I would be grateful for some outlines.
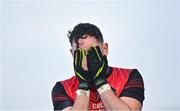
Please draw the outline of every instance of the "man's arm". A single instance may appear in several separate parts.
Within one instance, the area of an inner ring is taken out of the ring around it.
[[[123,97],[117,98],[114,93],[110,88],[109,90],[108,90],[104,92],[100,95],[104,105],[107,110],[141,110],[142,107],[140,102],[137,100],[133,98],[127,97]]]
[[[118,109],[135,110],[141,110],[144,98],[144,86],[143,79],[138,70],[135,69],[131,71],[129,78],[119,98],[115,96],[114,92],[110,89],[110,88],[102,93],[101,94],[101,98],[107,110],[108,109]],[[103,85],[102,87],[104,87]]]
[[[79,90],[81,91],[77,92],[77,96],[75,101],[74,104],[72,102],[66,92],[63,86],[60,82],[57,82],[52,91],[52,98],[54,109],[55,110],[66,110],[64,111],[71,110],[81,110],[79,109],[87,110],[89,105],[89,96],[88,92],[84,90]]]
[[[70,109],[75,110],[88,110],[89,106],[89,92],[84,90],[77,90],[80,92],[77,92],[77,96],[72,108]]]
[[[67,107],[68,107],[72,106],[72,102],[68,96],[63,86],[60,82],[57,82],[53,88],[52,93],[52,98],[53,106],[54,108],[52,109],[57,110],[61,110]]]
[[[67,107],[62,110],[66,111],[77,110],[88,110],[89,102],[89,98],[85,93],[87,92],[85,91],[80,92],[83,94],[81,95],[77,95],[76,99],[73,105],[74,106]]]
[[[88,110],[89,104],[89,88],[90,76],[88,72],[88,71],[83,68],[84,67],[85,55],[85,51],[79,48],[78,49],[74,51],[74,59],[73,63],[74,65],[74,69],[76,76],[78,79],[79,83],[78,88],[76,92],[77,96],[76,95],[76,99],[72,107],[73,108],[69,108],[67,109],[76,110]]]
[[[135,90],[132,88],[133,90],[132,91],[134,92],[128,92],[128,89],[127,92],[123,92],[122,98],[116,97],[111,88],[109,84],[106,79],[107,77],[108,70],[109,70],[107,58],[105,55],[102,55],[101,51],[99,46],[92,46],[88,51],[87,57],[88,65],[88,69],[93,79],[93,82],[95,86],[98,91],[99,95],[100,95],[106,109],[111,110],[115,109],[136,110],[140,110],[142,106],[141,105],[136,96],[140,96],[138,94],[138,89],[142,87],[144,87],[143,82],[144,81],[139,81],[139,79],[133,77],[134,80],[130,81],[130,84],[127,84],[129,85],[124,87],[131,90],[131,87],[136,87],[135,88]],[[139,71],[134,70],[130,72],[137,72]],[[129,75],[133,75],[135,74],[131,74]],[[141,93],[144,94],[144,93],[145,92]],[[119,82],[121,82],[120,80]],[[136,82],[133,82],[134,81]],[[144,92],[144,89],[143,90]]]

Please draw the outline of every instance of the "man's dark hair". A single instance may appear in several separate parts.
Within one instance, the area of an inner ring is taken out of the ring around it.
[[[86,34],[92,36],[96,37],[96,38],[98,42],[102,42],[103,44],[104,39],[103,41],[103,36],[99,28],[96,26],[92,24],[88,23],[81,23],[77,25],[76,25],[72,31],[69,30],[68,33],[68,35],[67,35],[69,39],[69,41],[71,44],[71,46],[74,39],[75,43],[77,43],[78,39],[82,37],[82,36]]]

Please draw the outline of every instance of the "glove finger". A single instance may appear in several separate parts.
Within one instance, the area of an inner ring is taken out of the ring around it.
[[[77,49],[77,57],[76,58],[77,66],[81,66],[81,49]]]
[[[92,48],[92,52],[94,56],[94,57],[97,62],[98,63],[102,61],[102,54],[100,49],[97,45],[96,48],[94,45]]]
[[[103,59],[103,61],[106,62],[104,63],[108,65],[108,63],[107,58],[104,54]]]
[[[109,69],[108,64],[107,58],[104,54],[103,58],[104,68],[104,70],[103,70],[106,75],[107,75]]]
[[[77,64],[77,50],[74,51],[74,54],[73,58],[74,56],[73,63],[75,67]]]
[[[95,64],[97,64],[95,57],[91,49],[88,51],[88,57],[87,55],[88,59],[88,62],[89,60],[88,64],[91,68],[95,66]]]
[[[103,56],[103,60],[104,66],[106,69],[108,67],[108,63],[107,58],[106,56]]]
[[[99,65],[100,61],[98,55],[95,50],[93,46],[91,50],[91,53],[93,57],[93,59],[96,65]]]
[[[81,54],[80,59],[80,64],[78,65],[82,66],[84,63],[85,51],[81,49],[80,52],[80,56]]]
[[[95,72],[94,72],[96,68],[95,62],[93,57],[91,51],[87,54],[87,63],[89,64],[87,64],[89,72],[90,72],[90,76],[91,80],[93,80],[95,75]]]
[[[99,46],[96,46],[96,48],[100,58],[102,59],[103,57],[102,52]]]

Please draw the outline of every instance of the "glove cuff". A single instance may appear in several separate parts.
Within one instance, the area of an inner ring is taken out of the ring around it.
[[[101,78],[97,79],[94,81],[96,88],[97,89],[98,89],[103,85],[108,83],[106,79],[104,78]]]
[[[84,81],[81,81],[79,84],[78,89],[80,89],[88,91],[89,89],[89,83]]]

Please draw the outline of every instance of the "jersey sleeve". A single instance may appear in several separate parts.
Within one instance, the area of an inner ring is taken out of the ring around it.
[[[144,97],[144,84],[142,76],[140,74],[137,69],[133,69],[130,73],[128,80],[120,96],[120,97],[124,96],[129,97],[136,99],[143,105]]]
[[[60,82],[57,82],[53,88],[52,93],[52,99],[54,110],[62,110],[67,107],[70,106],[72,106],[72,103],[67,94],[63,86]]]

